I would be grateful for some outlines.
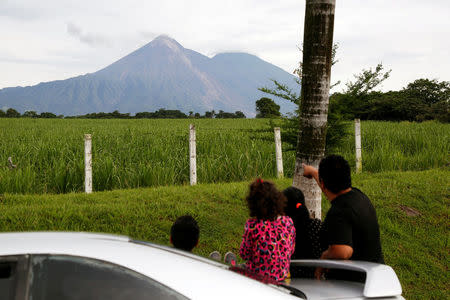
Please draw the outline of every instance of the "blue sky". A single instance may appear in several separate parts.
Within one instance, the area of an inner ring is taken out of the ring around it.
[[[290,72],[295,69],[302,56],[297,47],[302,43],[305,1],[299,0],[243,0],[229,1],[183,0],[147,1],[83,0],[0,0],[0,88],[31,85],[43,82],[68,78],[96,71],[110,64],[147,43],[160,34],[167,34],[185,47],[209,56],[222,52],[239,51],[251,53]],[[334,41],[339,43],[338,57],[339,61],[332,69],[332,81],[342,80],[342,84],[334,90],[340,91],[346,82],[363,69],[372,68],[381,62],[388,69],[392,69],[391,77],[383,84],[382,90],[400,89],[413,80],[426,77],[441,80],[450,80],[450,1],[444,0],[394,0],[337,0]]]

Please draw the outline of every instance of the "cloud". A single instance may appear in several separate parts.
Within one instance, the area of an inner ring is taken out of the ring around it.
[[[100,46],[111,46],[112,44],[111,40],[106,36],[100,34],[84,33],[82,29],[76,25],[70,22],[68,23],[67,24],[67,30],[68,34],[74,37],[79,39],[81,42],[93,47]]]
[[[147,40],[152,40],[158,36],[162,34],[154,33],[156,32],[145,31],[141,31],[140,34],[140,36]]]
[[[0,0],[0,17],[4,17],[21,21],[28,21],[35,20],[39,18],[39,12],[32,8],[9,1],[10,2],[2,1]]]

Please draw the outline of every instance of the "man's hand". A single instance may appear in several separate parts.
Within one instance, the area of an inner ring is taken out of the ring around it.
[[[303,171],[303,176],[311,179],[311,178],[315,177],[314,175],[318,174],[318,170],[312,166],[308,165],[302,163]]]
[[[303,172],[303,176],[310,179],[313,178],[315,179],[318,184],[319,182],[318,171],[315,167],[308,165],[302,163]]]
[[[316,267],[314,274],[314,278],[318,280],[324,279],[324,275],[327,270],[323,268],[319,267],[317,269]]]

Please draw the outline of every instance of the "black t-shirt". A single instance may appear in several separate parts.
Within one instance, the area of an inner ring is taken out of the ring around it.
[[[353,247],[353,254],[350,260],[359,260],[385,264],[384,263],[380,239],[379,227],[375,210],[368,197],[357,188],[353,188],[350,192],[341,195],[335,198],[331,203],[331,207],[327,214],[322,227],[321,242],[327,249],[329,245],[347,245]]]

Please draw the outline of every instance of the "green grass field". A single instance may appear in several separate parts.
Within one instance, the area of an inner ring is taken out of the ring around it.
[[[72,193],[61,195],[21,195],[5,194],[0,196],[0,231],[20,231],[53,230],[104,232],[127,235],[134,238],[169,245],[169,230],[172,223],[179,215],[188,214],[195,216],[201,228],[200,243],[194,252],[205,257],[213,250],[218,250],[223,253],[230,250],[238,251],[244,224],[248,214],[243,200],[247,192],[249,181],[236,183],[202,184],[195,186],[174,186],[98,192],[88,195],[81,193]],[[373,174],[365,173],[353,176],[354,186],[361,188],[372,200],[376,208],[380,225],[382,242],[386,263],[392,266],[400,278],[406,299],[448,299],[450,295],[448,286],[449,278],[449,201],[450,171],[447,167],[425,171],[387,172]],[[280,189],[291,185],[291,179],[275,180]],[[406,208],[414,209],[420,214],[416,216],[407,216]],[[330,204],[323,199],[324,215]]]
[[[34,119],[0,119],[0,193],[21,193],[28,194],[83,192],[84,176],[84,133],[93,134],[93,182],[95,191],[129,188],[187,184],[189,180],[188,142],[189,123],[195,123],[197,130],[197,174],[199,183],[219,183],[249,180],[257,176],[272,178],[276,176],[274,139],[270,121],[262,119],[138,120]],[[418,123],[362,122],[363,170],[369,172],[419,170],[435,168],[449,163],[450,143],[450,125],[433,122]],[[337,151],[354,164],[354,139],[351,133]],[[296,154],[292,151],[284,151],[283,156],[285,175],[291,177]],[[6,163],[10,155],[18,168],[10,171]],[[284,149],[290,148],[284,144]]]

